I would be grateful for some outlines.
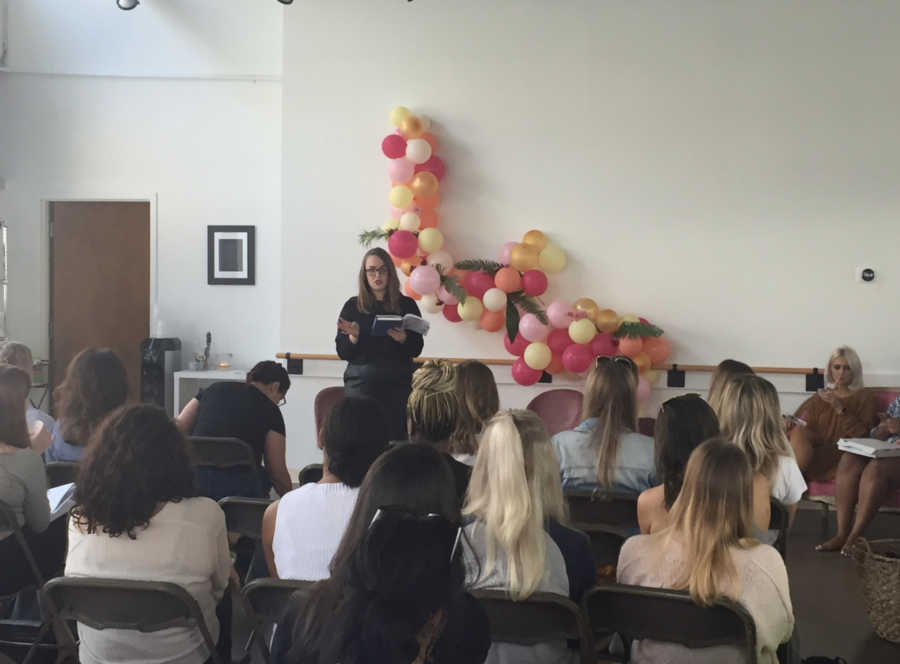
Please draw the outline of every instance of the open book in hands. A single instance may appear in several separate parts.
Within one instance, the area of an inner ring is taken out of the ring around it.
[[[377,315],[374,319],[370,334],[373,336],[385,336],[388,330],[394,328],[399,328],[418,333],[425,336],[430,328],[430,323],[422,318],[413,314],[407,314],[403,316],[395,315]]]

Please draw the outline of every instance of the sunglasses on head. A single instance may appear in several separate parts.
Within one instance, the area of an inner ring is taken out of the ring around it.
[[[441,514],[431,512],[424,514],[418,514],[402,506],[382,506],[377,509],[367,529],[371,532],[376,523],[390,516],[403,520],[421,523],[444,523],[451,528],[455,525],[452,522]],[[462,526],[456,523],[456,532],[450,554],[451,563],[455,557],[458,550],[462,534]]]
[[[636,367],[635,363],[628,357],[624,355],[616,355],[614,356],[599,356],[596,358],[595,365],[598,366],[605,363],[610,363],[621,364],[629,368]]]

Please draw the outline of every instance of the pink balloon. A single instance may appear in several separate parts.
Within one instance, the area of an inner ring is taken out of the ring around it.
[[[534,370],[527,365],[522,357],[519,357],[513,364],[511,368],[512,377],[518,384],[526,386],[535,384],[540,378],[543,372],[539,370]]]
[[[458,308],[456,304],[445,304],[442,311],[443,314],[446,319],[451,322],[460,322],[462,319],[458,312]]]
[[[642,402],[649,398],[651,393],[651,388],[649,383],[644,376],[639,376],[638,380],[637,393],[637,401]]]
[[[400,218],[404,212],[410,211],[414,210],[412,206],[403,209],[394,207],[395,206],[390,206],[390,214],[391,218],[396,219]]]
[[[592,352],[596,356],[612,356],[618,354],[618,340],[611,333],[605,332],[599,332],[593,339],[590,344]]]
[[[406,150],[406,140],[402,135],[392,134],[385,137],[382,142],[382,151],[389,159],[396,159],[405,156]]]
[[[555,328],[567,329],[570,324],[574,319],[574,313],[571,306],[566,302],[562,300],[556,300],[549,305],[546,312],[551,326]]]
[[[418,248],[418,239],[413,233],[408,231],[399,230],[393,232],[388,241],[388,248],[391,255],[401,259],[413,256]]]
[[[441,286],[440,275],[434,267],[426,265],[421,265],[412,270],[410,277],[411,288],[417,293],[424,295],[431,295],[436,293]]]
[[[594,358],[589,345],[573,343],[569,347],[565,349],[562,355],[562,362],[567,371],[574,373],[581,373],[587,370],[590,366]]]
[[[536,269],[526,271],[522,275],[522,288],[526,295],[531,296],[538,296],[542,294],[546,291],[548,285],[548,281],[544,272]]]
[[[517,356],[521,356],[529,343],[520,333],[517,334],[514,341],[510,342],[508,334],[504,333],[503,338],[505,349],[512,355]]]
[[[413,177],[415,165],[405,158],[397,158],[389,161],[387,169],[389,177],[393,183],[406,183]]]
[[[487,290],[494,287],[494,279],[492,275],[483,271],[476,271],[468,273],[464,280],[464,286],[467,293],[481,299]]]
[[[502,247],[498,256],[498,262],[504,265],[509,265],[510,257],[510,253],[513,247],[514,247],[519,243],[515,242],[506,242]]]
[[[550,348],[553,354],[560,357],[567,347],[573,343],[568,333],[567,329],[552,329],[547,338],[547,344]]]
[[[451,305],[456,306],[458,303],[458,298],[451,293],[443,286],[441,286],[438,291],[438,297],[440,301],[447,305]]]
[[[521,317],[519,324],[519,331],[524,338],[529,341],[543,341],[547,336],[549,331],[549,327],[540,322],[536,315],[529,313]]]
[[[446,172],[446,168],[444,163],[437,155],[433,155],[425,162],[415,166],[415,171],[416,173],[424,171],[431,172],[439,180],[443,179]]]

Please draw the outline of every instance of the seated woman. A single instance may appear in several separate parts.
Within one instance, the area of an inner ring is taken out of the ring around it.
[[[62,518],[50,522],[50,509],[46,494],[47,483],[44,465],[38,452],[31,448],[25,416],[24,396],[21,390],[0,384],[0,502],[14,514],[44,578],[53,577],[64,565],[66,542],[66,519]],[[13,532],[0,530],[0,595],[12,594],[28,586],[38,584]],[[22,379],[29,380],[18,368],[7,367],[7,371],[23,374]]]
[[[33,406],[31,402],[26,397],[26,419],[33,442],[33,447],[42,453],[55,436],[56,422],[51,416],[42,410]],[[27,345],[17,342],[9,341],[0,345],[0,363],[9,364],[22,370],[29,377],[29,389],[33,371],[33,357],[30,349]]]
[[[199,493],[217,500],[227,496],[268,497],[270,486],[281,496],[290,491],[292,484],[286,465],[285,453],[286,445],[284,420],[279,407],[286,402],[285,396],[290,386],[289,375],[282,365],[273,361],[263,361],[256,364],[246,375],[246,382],[222,381],[201,390],[182,410],[176,419],[177,426],[186,435],[217,437],[233,437],[242,440],[252,448],[258,468],[254,476],[240,470],[227,470],[197,467],[194,474]],[[264,470],[260,465],[264,458]]]
[[[195,497],[186,441],[162,409],[148,405],[133,405],[114,412],[97,432],[81,464],[69,528],[69,546],[65,572],[67,576],[84,576],[172,582],[181,585],[197,600],[213,640],[220,634],[215,605],[223,596],[229,580],[231,563],[223,511],[214,501],[204,497]],[[202,664],[210,655],[197,628],[177,627],[151,634],[113,629],[98,630],[79,624],[79,659],[83,662],[173,661]]]
[[[486,365],[476,360],[467,360],[456,365],[456,391],[459,404],[459,412],[457,426],[451,437],[451,451],[454,459],[470,466],[474,465],[480,435],[485,424],[499,409],[499,396],[493,373]]]
[[[583,400],[582,416],[585,420],[574,429],[556,434],[553,439],[561,469],[564,489],[604,487],[622,491],[640,492],[656,484],[653,438],[637,433],[637,366],[626,356],[606,357],[600,356],[587,378]]]
[[[717,418],[711,407],[697,394],[687,394],[666,400],[661,406],[655,424],[655,458],[661,484],[641,493],[637,502],[637,514],[641,533],[653,533],[667,526],[671,509],[680,492],[687,463],[693,450],[704,441],[718,435],[719,427]]]
[[[722,405],[722,396],[726,385],[734,376],[754,374],[754,372],[750,366],[742,362],[732,359],[726,359],[719,363],[712,374],[707,398],[707,402],[715,413],[719,413]]]
[[[360,484],[372,463],[386,449],[388,441],[387,423],[380,404],[373,399],[365,397],[345,397],[331,410],[322,430],[323,474],[319,483],[309,483],[289,492],[266,508],[263,520],[262,542],[269,571],[274,578],[318,580],[328,578],[330,562],[336,551],[356,502]]]
[[[488,620],[481,605],[465,592],[463,564],[459,549],[460,517],[455,481],[443,456],[429,445],[405,444],[393,448],[375,460],[360,488],[358,499],[332,564],[330,578],[315,585],[308,601],[298,594],[292,598],[275,634],[270,662],[277,664],[301,662],[339,662],[343,664],[390,663],[474,664],[483,662],[490,645]]]
[[[806,422],[806,426],[794,426],[790,432],[790,442],[801,470],[811,480],[829,480],[833,478],[841,454],[836,445],[839,438],[865,437],[877,422],[877,402],[873,395],[864,389],[862,367],[858,355],[851,347],[843,346],[834,350],[829,358],[825,375],[826,388],[819,391],[798,408],[797,413]]]
[[[722,436],[740,447],[746,454],[754,473],[753,486],[754,521],[762,531],[767,531],[770,519],[770,495],[787,508],[790,522],[792,522],[800,500],[807,487],[782,427],[781,413],[777,391],[770,382],[756,375],[742,375],[732,379],[725,387],[719,421]]]
[[[128,396],[128,384],[125,368],[118,356],[108,348],[87,348],[79,352],[69,363],[63,382],[54,390],[54,400],[58,421],[57,431],[50,446],[45,453],[45,461],[77,461],[82,457],[86,444],[105,417],[111,412],[125,403]]]
[[[863,533],[880,508],[888,499],[893,491],[900,489],[900,456],[876,459],[845,452],[841,456],[836,473],[835,493],[837,517],[837,535],[815,548],[820,551],[830,551],[841,550],[846,556],[849,552],[849,548]],[[891,404],[885,414],[880,415],[880,423],[870,431],[870,437],[900,443],[900,395]]]
[[[29,420],[28,416],[29,408],[28,398],[31,386],[30,375],[21,369],[13,365],[0,363],[0,385],[9,390],[20,398],[23,405],[29,437],[30,447],[40,454],[44,452],[51,444],[51,431],[56,428],[46,429],[41,419]]]
[[[780,644],[788,641],[792,633],[794,621],[785,564],[776,550],[753,539],[751,516],[752,469],[744,453],[736,446],[722,439],[711,439],[698,447],[690,457],[681,491],[671,510],[670,527],[656,533],[629,538],[622,547],[618,561],[617,582],[626,584],[687,590],[696,604],[707,606],[722,595],[741,603],[753,617],[756,627],[757,663],[777,664],[776,650]],[[636,664],[663,662],[734,664],[746,662],[743,653],[735,646],[715,646],[691,650],[680,644],[640,640],[632,644],[630,661]]]

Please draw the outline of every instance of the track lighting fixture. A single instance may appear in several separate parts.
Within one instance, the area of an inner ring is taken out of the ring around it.
[[[139,0],[117,0],[117,6],[122,10],[131,10],[135,8],[139,4]]]

